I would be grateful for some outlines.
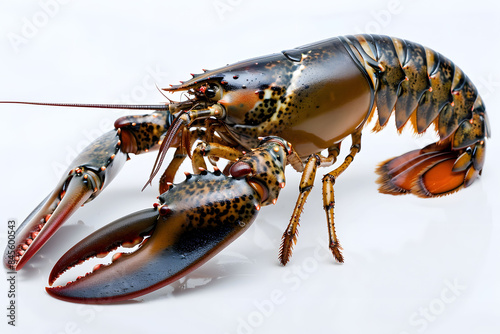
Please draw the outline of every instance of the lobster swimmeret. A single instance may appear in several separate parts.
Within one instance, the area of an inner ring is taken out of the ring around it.
[[[394,113],[396,126],[399,132],[407,125],[419,134],[433,128],[440,139],[435,143],[384,162],[377,169],[381,192],[391,194],[412,193],[422,197],[434,197],[452,193],[470,185],[482,171],[485,154],[485,139],[491,135],[483,102],[471,81],[455,64],[435,51],[405,40],[375,35],[359,35],[334,38],[274,54],[236,63],[222,68],[194,75],[190,80],[166,89],[167,92],[187,92],[189,100],[162,105],[140,106],[84,105],[104,108],[120,108],[153,110],[152,114],[122,117],[115,122],[115,129],[95,141],[77,158],[54,191],[34,210],[17,231],[15,247],[8,247],[5,253],[5,265],[19,270],[79,206],[95,198],[119,170],[129,155],[159,149],[159,153],[149,181],[158,173],[167,150],[172,146],[176,149],[174,157],[160,179],[160,192],[180,203],[190,196],[182,198],[169,191],[180,164],[189,156],[192,161],[194,174],[206,173],[206,156],[214,165],[219,157],[229,160],[225,175],[233,174],[239,159],[248,157],[244,152],[257,148],[263,136],[276,136],[292,144],[287,161],[302,174],[299,197],[290,222],[283,236],[279,260],[285,265],[289,260],[296,237],[299,218],[306,199],[313,186],[317,167],[329,167],[336,162],[343,139],[352,136],[350,152],[341,165],[323,177],[323,195],[329,233],[329,245],[336,260],[344,262],[334,225],[334,184],[339,175],[347,168],[361,148],[361,131],[371,119],[375,120],[375,131],[379,131],[389,123],[390,116]],[[151,231],[156,217],[140,214],[137,232]],[[226,184],[226,176],[198,176],[200,182]],[[262,180],[249,186],[272,195],[277,190],[262,186]],[[264,166],[243,167],[245,177]],[[207,204],[200,201],[189,210],[204,210]],[[96,302],[110,300],[111,294],[99,299],[94,295],[89,300]],[[104,270],[89,276],[105,278]],[[180,273],[197,266],[185,264]],[[100,239],[109,232],[102,230],[95,238]],[[85,106],[72,104],[49,104],[72,107]],[[108,267],[126,266],[126,260]],[[213,215],[222,223],[226,218],[222,215]],[[88,258],[87,250],[75,253]],[[179,278],[181,274],[173,274],[167,281]],[[66,288],[54,288],[50,294],[62,291]],[[196,252],[193,242],[188,241],[189,248]],[[210,255],[219,245],[205,252]],[[179,188],[188,188],[189,180]],[[162,261],[176,255],[164,255]],[[69,289],[83,283],[76,281]],[[200,240],[199,250],[206,249]],[[128,223],[136,218],[124,218]],[[231,190],[220,190],[227,195]]]

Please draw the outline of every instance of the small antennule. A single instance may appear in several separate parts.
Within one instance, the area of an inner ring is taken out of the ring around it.
[[[91,104],[69,103],[50,103],[34,102],[12,101],[0,101],[0,103],[5,104],[19,104],[32,105],[47,106],[66,107],[89,108],[112,109],[121,109],[144,110],[169,110],[169,104],[151,105],[138,105],[116,104]]]
[[[173,102],[164,92],[155,82],[155,86],[160,93],[171,103]]]

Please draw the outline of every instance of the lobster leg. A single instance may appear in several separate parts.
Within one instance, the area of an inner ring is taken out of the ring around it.
[[[298,198],[289,224],[282,237],[282,241],[280,249],[279,257],[281,264],[286,265],[290,258],[293,246],[296,242],[297,238],[297,230],[299,223],[300,216],[307,198],[313,187],[317,168],[320,163],[320,157],[317,155],[311,155],[307,161],[301,179],[299,187],[299,198]]]
[[[302,169],[296,167],[296,169],[301,171],[302,175],[299,187],[299,198],[298,198],[289,224],[282,237],[282,241],[280,249],[279,258],[282,265],[286,265],[290,259],[293,247],[296,242],[300,217],[307,198],[313,187],[316,173],[318,166],[328,167],[334,164],[340,151],[340,142],[333,146],[328,150],[329,154],[325,157],[318,155],[313,155],[309,157],[304,168]]]
[[[188,132],[186,128],[182,128],[181,138],[181,144],[177,147],[173,157],[167,168],[166,168],[159,181],[159,189],[161,194],[169,190],[173,183],[176,174],[181,165],[188,156],[190,156],[189,152],[195,141],[204,138],[206,135],[206,131],[197,128]]]
[[[334,206],[335,202],[334,197],[334,185],[337,177],[347,169],[352,162],[356,154],[360,151],[361,145],[361,132],[359,131],[352,134],[352,145],[349,154],[341,165],[333,171],[325,175],[322,180],[323,184],[323,194],[324,208],[326,213],[329,233],[329,247],[337,261],[343,264],[344,260],[340,250],[342,249],[339,242],[335,231],[334,220]]]
[[[186,149],[181,146],[176,149],[172,160],[167,167],[161,177],[159,181],[159,190],[161,194],[169,190],[170,187],[173,183],[174,178],[179,168],[184,161],[187,156]]]
[[[309,158],[303,171],[299,189],[300,193],[289,224],[282,237],[282,243],[280,249],[280,261],[284,266],[288,262],[291,256],[293,246],[296,242],[300,216],[307,198],[313,186],[316,172],[318,166],[326,166],[334,164],[339,153],[340,143],[330,148],[328,157],[321,157],[315,154]],[[330,173],[323,177],[323,193],[324,207],[326,212],[327,218],[330,242],[329,241],[330,248],[336,260],[341,263],[344,261],[340,250],[341,248],[335,232],[333,211],[334,207],[334,194],[333,187],[335,180],[350,164],[360,149],[361,132],[359,131],[352,135],[352,144],[350,153],[345,159],[342,165]]]
[[[174,178],[179,168],[189,154],[188,154],[191,147],[194,141],[199,138],[190,136],[190,135],[186,128],[182,128],[180,138],[181,136],[181,141],[180,145],[176,149],[173,159],[171,161],[160,178],[159,183],[159,190],[160,194],[162,194],[170,189],[170,188],[173,183]]]
[[[240,158],[243,154],[240,150],[215,142],[205,143],[207,142],[200,142],[191,155],[194,174],[200,174],[202,170],[206,170],[207,168],[205,161],[205,157],[212,158],[223,158],[233,162]],[[188,153],[196,140],[205,137],[205,132],[196,131],[196,136],[192,133],[189,134],[187,139],[182,141],[186,144],[178,146],[172,160],[160,179],[160,193],[164,193],[170,188],[173,183],[174,178],[179,168],[189,154]]]
[[[228,160],[232,162],[238,160],[242,156],[242,152],[240,150],[224,145],[216,143],[207,143],[203,142],[198,144],[193,153],[193,157],[192,161],[193,171],[195,174],[199,174],[203,170],[207,168],[204,157],[212,157],[223,158]]]

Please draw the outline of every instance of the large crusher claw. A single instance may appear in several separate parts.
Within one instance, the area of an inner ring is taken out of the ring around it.
[[[50,275],[49,284],[53,284],[59,276],[69,269],[95,256],[105,255],[121,246],[139,246],[130,253],[114,253],[112,263],[95,266],[93,271],[63,286],[50,287],[46,289],[51,296],[67,301],[83,303],[106,303],[120,301],[138,297],[176,281],[209,260],[247,229],[254,220],[261,206],[275,202],[280,190],[284,185],[284,167],[289,147],[286,142],[272,138],[267,140],[256,150],[249,153],[232,166],[230,172],[231,176],[226,176],[218,170],[212,172],[204,171],[198,175],[187,174],[185,181],[173,187],[159,197],[160,203],[156,203],[152,209],[143,210],[120,219],[100,229],[81,241],[66,253],[56,264]],[[264,160],[268,161],[274,168],[268,168]]]

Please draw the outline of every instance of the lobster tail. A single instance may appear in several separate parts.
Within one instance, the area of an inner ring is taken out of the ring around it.
[[[380,185],[379,192],[395,195],[411,193],[421,197],[435,197],[450,194],[470,185],[477,177],[481,171],[484,162],[485,148],[485,142],[482,141],[463,151],[453,150],[450,142],[442,144],[431,144],[422,149],[409,152],[381,163],[376,171],[380,176],[377,181]]]
[[[381,192],[393,194],[412,193],[424,197],[433,197],[451,193],[471,184],[481,172],[484,161],[485,149],[485,139],[491,135],[484,105],[474,85],[458,66],[442,55],[419,44],[400,39],[376,35],[359,35],[343,37],[343,44],[356,55],[359,66],[371,80],[376,92],[374,104],[378,112],[378,119],[374,130],[378,131],[387,125],[389,118],[394,110],[396,125],[400,132],[408,122],[413,128],[414,132],[420,134],[426,131],[433,123],[440,140],[420,150],[412,151],[382,163],[377,170]]]
[[[489,137],[490,133],[484,106],[475,86],[462,70],[451,61],[437,52],[416,43],[400,39],[377,35],[358,35],[341,38],[345,46],[350,49],[357,58],[355,60],[369,78],[376,90],[375,103],[378,113],[378,129],[383,128],[394,110],[397,128],[401,130],[410,119],[413,124],[416,133],[424,133],[434,122],[441,140],[448,138],[466,121],[480,116],[485,127],[484,134]]]

